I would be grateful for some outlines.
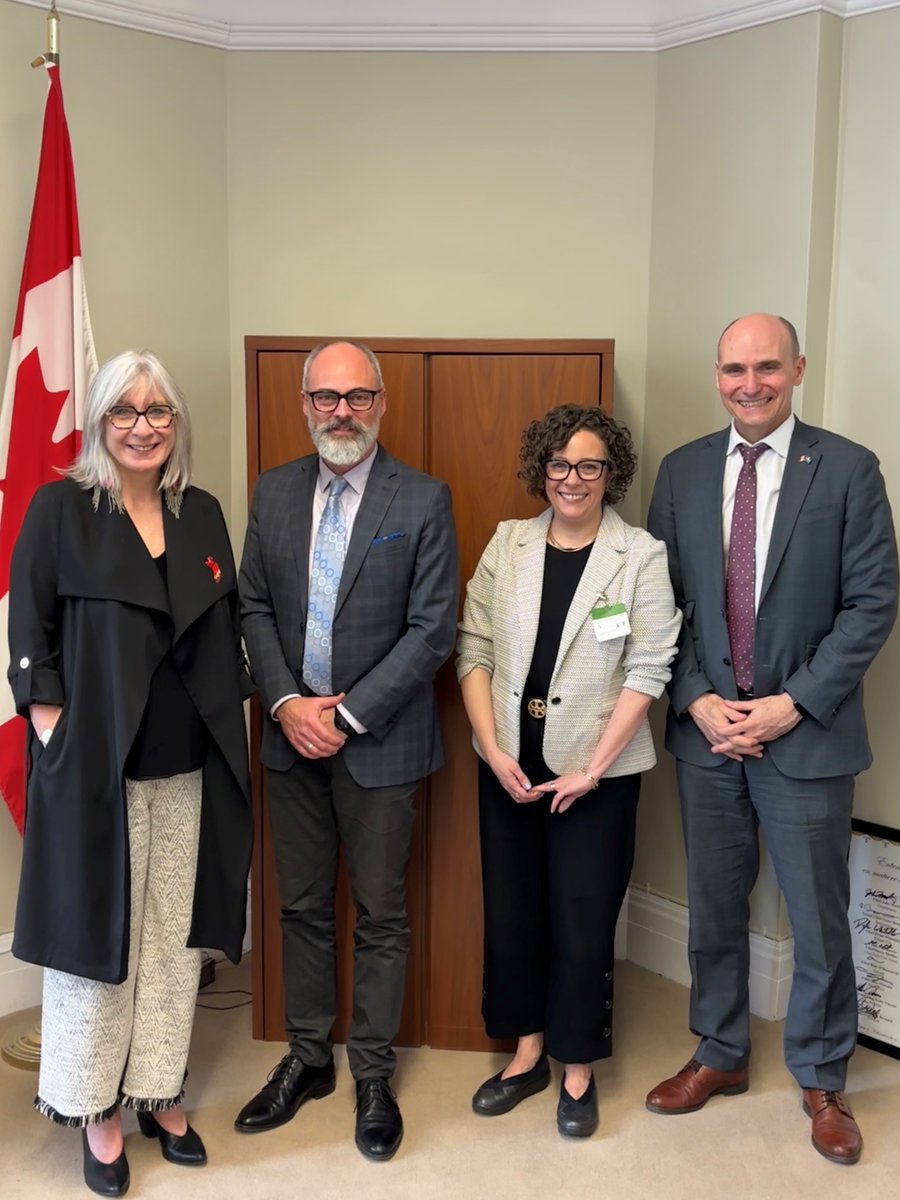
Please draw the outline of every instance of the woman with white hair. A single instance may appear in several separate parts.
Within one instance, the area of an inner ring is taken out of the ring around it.
[[[122,1195],[130,1183],[119,1108],[135,1108],[143,1134],[160,1139],[163,1157],[182,1165],[205,1164],[206,1150],[180,1108],[203,947],[220,948],[235,962],[241,954],[251,842],[248,763],[242,701],[252,688],[238,636],[236,579],[231,548],[220,506],[210,494],[191,486],[191,431],[184,398],[155,355],[128,351],[108,361],[96,375],[86,401],[81,449],[66,478],[40,487],[29,506],[11,561],[9,614],[10,680],[18,712],[27,720],[28,773],[23,858],[14,943],[16,957],[45,966],[41,1070],[36,1107],[54,1122],[82,1128],[85,1183],[99,1195]]]

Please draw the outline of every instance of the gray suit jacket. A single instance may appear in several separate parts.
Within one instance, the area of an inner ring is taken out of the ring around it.
[[[342,753],[352,777],[364,787],[396,785],[424,777],[443,763],[432,683],[435,673],[453,649],[458,600],[458,561],[448,486],[399,462],[379,446],[356,518],[342,573],[334,620],[332,674],[335,693],[346,692],[345,707],[370,732],[349,737]],[[311,516],[319,459],[312,454],[264,473],[258,478],[252,501],[239,581],[243,632],[265,715],[261,758],[266,767],[286,771],[296,759],[295,752],[268,713],[273,703],[289,693],[310,694],[301,678],[307,607]]]
[[[788,691],[807,715],[788,733],[766,746],[779,771],[794,778],[815,779],[860,772],[871,764],[862,699],[862,677],[891,630],[897,612],[898,560],[891,514],[877,458],[866,449],[835,434],[796,422],[778,502],[757,614],[754,657],[754,695],[763,696]],[[676,757],[699,766],[717,765],[725,760],[710,753],[708,743],[685,710],[704,691],[736,699],[726,620],[722,525],[722,485],[728,438],[727,429],[672,451],[661,464],[648,516],[649,532],[666,542],[676,600],[685,617],[669,691],[666,746]]]

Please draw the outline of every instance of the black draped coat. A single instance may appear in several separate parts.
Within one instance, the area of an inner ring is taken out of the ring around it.
[[[117,984],[127,977],[129,951],[130,869],[123,767],[141,723],[154,671],[171,645],[177,670],[207,730],[197,876],[188,946],[219,948],[233,961],[239,960],[243,939],[252,832],[247,749],[242,700],[252,689],[238,633],[236,579],[229,538],[218,502],[202,489],[187,489],[178,519],[163,505],[169,591],[129,516],[110,509],[104,492],[95,512],[91,493],[65,479],[40,488],[29,506],[11,559],[9,604],[10,680],[18,712],[27,719],[30,704],[62,705],[60,718],[47,747],[41,745],[28,721],[26,807],[22,866],[13,948],[16,957],[79,976]]]

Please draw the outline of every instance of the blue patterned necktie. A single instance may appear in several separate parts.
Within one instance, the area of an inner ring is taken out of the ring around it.
[[[347,533],[345,520],[341,509],[340,498],[347,485],[347,480],[336,476],[332,481],[317,532],[309,583],[308,612],[302,671],[302,679],[317,695],[332,695],[332,625],[346,550]]]
[[[765,443],[758,443],[754,446],[738,445],[743,461],[736,488],[730,536],[726,585],[726,615],[734,674],[738,688],[747,692],[753,692],[753,656],[756,616],[755,594],[756,572],[756,519],[757,485],[756,462],[759,456],[770,447]]]

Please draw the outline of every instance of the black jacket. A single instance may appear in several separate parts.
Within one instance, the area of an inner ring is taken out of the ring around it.
[[[178,519],[163,506],[169,592],[128,515],[110,510],[104,493],[95,512],[90,492],[65,479],[40,488],[29,506],[11,559],[9,604],[10,680],[18,712],[27,719],[31,703],[64,706],[48,747],[42,747],[28,721],[28,771],[23,856],[13,950],[18,958],[84,977],[117,984],[126,978],[129,952],[130,874],[123,767],[139,728],[155,668],[172,645],[176,667],[207,729],[198,867],[189,945],[221,949],[235,962],[241,954],[252,831],[246,739],[242,701],[252,688],[239,642],[235,569],[226,527],[217,500],[197,488],[187,490]]]

